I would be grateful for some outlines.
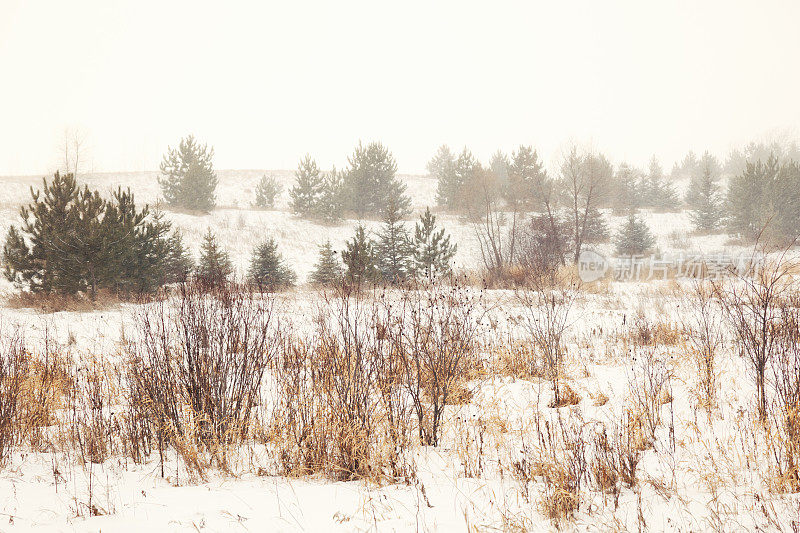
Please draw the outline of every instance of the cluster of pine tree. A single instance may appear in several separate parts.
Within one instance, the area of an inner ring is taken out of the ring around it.
[[[362,224],[358,226],[353,237],[346,244],[339,261],[330,243],[326,243],[320,248],[319,259],[310,278],[312,282],[325,285],[346,281],[353,284],[382,282],[396,284],[413,277],[433,279],[449,275],[452,270],[451,262],[458,247],[451,243],[443,228],[437,228],[435,216],[427,209],[415,226],[413,234],[402,224],[399,206],[390,203],[390,208],[384,215],[384,222],[376,240],[371,238]]]
[[[148,206],[137,211],[132,192],[118,189],[108,201],[87,187],[79,188],[73,175],[56,173],[51,183],[44,179],[42,191],[31,190],[33,203],[21,209],[22,225],[10,227],[3,250],[4,272],[8,279],[33,292],[68,294],[84,293],[94,298],[101,289],[127,294],[151,292],[178,277],[189,267],[180,234],[176,232],[169,236],[170,224],[164,221],[159,213],[150,215]]]
[[[406,186],[396,177],[397,166],[394,158],[387,148],[380,143],[373,142],[365,146],[360,143],[348,159],[348,167],[341,171],[335,169],[324,175],[319,169],[316,162],[308,155],[301,161],[295,174],[296,182],[290,192],[292,210],[301,217],[328,220],[335,220],[341,217],[345,211],[353,212],[359,217],[378,215],[383,217],[392,204],[405,214],[410,207],[410,200],[405,193]]]
[[[653,157],[650,162],[649,171],[646,173],[637,168],[625,163],[619,165],[614,176],[611,195],[611,207],[617,212],[629,212],[636,209],[645,208],[667,211],[676,209],[680,203],[676,189],[664,174],[663,170],[657,159]]]

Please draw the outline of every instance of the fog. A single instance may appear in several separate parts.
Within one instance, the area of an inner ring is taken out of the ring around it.
[[[469,146],[480,159],[523,143],[535,146],[550,163],[567,142],[590,143],[615,160],[642,165],[655,153],[668,168],[689,149],[723,155],[732,147],[762,136],[794,135],[800,123],[800,72],[798,68],[800,4],[793,2],[560,2],[269,2],[206,2],[2,0],[0,12],[0,175],[46,173],[60,165],[59,147],[67,128],[85,133],[90,171],[155,170],[167,146],[189,132],[215,147],[217,168],[294,168],[304,153],[312,153],[323,168],[341,164],[358,140],[381,140],[395,153],[400,172],[421,174],[438,145]]]

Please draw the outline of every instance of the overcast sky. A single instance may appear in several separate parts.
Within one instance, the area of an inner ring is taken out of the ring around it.
[[[165,149],[190,131],[216,148],[216,168],[294,168],[302,154],[311,153],[323,167],[342,166],[357,140],[381,140],[393,151],[402,172],[421,172],[438,145],[468,146],[484,161],[497,149],[531,143],[550,162],[569,141],[592,144],[615,160],[642,164],[655,153],[667,168],[690,148],[725,154],[731,146],[774,133],[796,135],[800,125],[800,1],[583,2],[347,1],[215,2],[150,0],[0,0],[0,175],[46,173],[58,166],[60,141],[67,126],[86,132],[94,171],[155,170]]]

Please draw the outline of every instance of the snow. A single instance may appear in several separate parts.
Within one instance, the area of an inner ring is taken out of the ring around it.
[[[509,469],[509,459],[517,456],[537,417],[552,421],[572,413],[588,424],[616,422],[629,395],[634,364],[631,348],[621,341],[638,311],[654,322],[678,324],[686,317],[680,290],[673,282],[611,283],[606,290],[584,293],[573,315],[574,324],[568,332],[567,383],[582,397],[578,406],[549,409],[553,394],[550,382],[489,373],[470,384],[475,393],[469,404],[446,409],[444,442],[437,448],[417,446],[413,451],[418,480],[409,484],[376,485],[366,482],[336,482],[319,477],[291,478],[259,474],[255,469],[241,468],[229,474],[211,470],[206,481],[175,474],[175,458],[168,456],[163,479],[156,459],[139,466],[118,456],[89,467],[62,453],[19,449],[0,471],[0,531],[315,531],[448,531],[501,529],[554,530],[554,524],[542,515],[538,502],[543,483],[533,482],[529,500]],[[800,496],[773,492],[761,481],[768,473],[753,417],[754,387],[744,362],[730,343],[721,350],[719,408],[708,415],[695,404],[696,368],[682,345],[656,348],[672,370],[672,402],[662,406],[661,416],[674,422],[674,436],[661,424],[654,447],[643,452],[638,468],[639,486],[622,490],[618,508],[599,492],[588,487],[579,511],[567,529],[584,531],[631,530],[673,531],[724,530],[792,530],[800,516]],[[264,171],[221,171],[217,210],[205,216],[166,212],[197,255],[203,233],[211,226],[243,274],[253,248],[269,235],[275,237],[283,254],[303,282],[316,260],[317,246],[329,239],[340,250],[357,221],[327,226],[296,218],[287,211],[292,172],[271,172],[285,187],[275,210],[253,210],[247,203]],[[1,316],[4,326],[22,325],[32,345],[50,335],[76,354],[102,355],[113,363],[140,307],[124,303],[96,311],[43,314],[27,309],[4,309]],[[483,291],[486,316],[480,333],[487,346],[498,340],[525,336],[515,319],[522,312],[511,291]],[[726,236],[693,236],[686,213],[643,213],[663,252],[671,249],[674,232],[686,234],[690,249],[708,253],[732,248]],[[485,455],[485,473],[479,478],[464,477],[458,450],[478,419],[494,423]],[[279,314],[299,331],[311,324],[320,304],[320,293],[303,285],[279,297]],[[154,202],[159,194],[155,172],[85,176],[84,182],[107,191],[118,186],[133,188],[139,202]],[[16,222],[18,206],[28,201],[28,186],[38,186],[40,178],[3,178],[0,196],[0,233]],[[478,267],[478,252],[472,228],[454,215],[438,215],[458,246],[457,265],[464,268]],[[422,176],[403,176],[417,214],[435,195],[435,181]],[[93,503],[100,515],[88,516],[89,480]],[[606,213],[612,231],[625,219]],[[594,397],[602,393],[609,398],[605,405],[595,405]],[[365,221],[375,231],[379,221]],[[255,463],[265,460],[256,450]]]

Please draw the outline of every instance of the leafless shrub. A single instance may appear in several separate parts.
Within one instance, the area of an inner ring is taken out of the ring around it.
[[[404,291],[401,314],[403,326],[395,336],[397,354],[402,354],[404,385],[409,395],[417,417],[420,440],[423,444],[437,446],[445,407],[476,365],[475,351],[477,326],[475,317],[478,299],[465,288],[457,284],[445,287],[428,284]]]
[[[529,484],[538,479],[542,480],[544,489],[539,503],[541,512],[558,526],[564,521],[570,519],[580,506],[582,485],[588,470],[586,442],[587,443],[586,426],[580,417],[571,417],[568,421],[560,417],[556,422],[545,421],[533,437],[533,442],[523,439],[521,458],[512,463],[514,475],[521,484],[524,497],[529,498]]]
[[[76,368],[72,377],[74,384],[68,399],[70,430],[70,440],[78,452],[81,463],[103,463],[113,452],[113,436],[115,425],[111,410],[113,395],[111,388],[110,371],[104,368],[96,361],[91,361],[87,364]]]
[[[218,464],[224,464],[225,447],[218,445],[239,443],[249,435],[253,414],[259,403],[263,376],[279,345],[279,332],[275,323],[272,300],[255,294],[245,288],[228,283],[215,285],[189,283],[183,285],[177,298],[167,303],[159,302],[142,310],[137,317],[138,338],[128,345],[128,387],[134,401],[144,401],[143,413],[156,434],[159,450],[163,458],[163,446],[168,443],[176,447],[189,463],[198,464],[191,446],[198,443],[214,453]],[[136,446],[147,448],[145,439]]]
[[[552,380],[554,393],[554,405],[561,405],[559,382],[563,370],[564,358],[566,351],[563,340],[564,334],[572,324],[573,309],[578,298],[577,283],[568,284],[553,283],[553,279],[535,279],[531,289],[517,292],[517,299],[524,307],[526,315],[524,325],[533,345],[541,355],[546,379]]]
[[[19,438],[19,416],[22,408],[23,394],[23,383],[28,371],[28,360],[21,335],[18,331],[14,331],[9,338],[0,345],[0,463],[5,461]]]
[[[288,342],[277,361],[276,370],[278,396],[274,432],[282,472],[293,474],[321,472],[336,479],[410,480],[413,475],[413,468],[406,457],[411,441],[411,402],[404,387],[404,353],[397,350],[403,347],[397,340],[398,332],[403,330],[402,315],[395,315],[392,306],[378,303],[364,292],[341,286],[333,294],[328,295],[319,316],[314,340],[310,342],[295,340]]]
[[[632,369],[628,381],[634,409],[633,415],[637,424],[641,424],[647,440],[645,444],[649,447],[655,442],[657,429],[661,422],[661,407],[667,400],[671,400],[670,385],[671,373],[667,366],[656,354],[655,350],[645,348],[634,352]]]
[[[603,423],[595,433],[593,443],[593,457],[590,468],[593,480],[597,488],[605,494],[611,494],[616,508],[622,486],[633,488],[637,483],[637,477],[636,473],[641,453],[641,445],[638,432],[634,421],[629,412],[624,410],[620,423],[613,423],[608,426]]]
[[[763,258],[751,271],[738,273],[731,279],[714,283],[714,291],[720,302],[725,316],[733,331],[741,353],[747,360],[753,373],[757,391],[757,407],[760,421],[766,420],[768,403],[765,377],[766,371],[779,346],[773,333],[781,315],[781,303],[793,289],[791,274],[794,268],[794,262],[789,260],[785,250],[776,256]]]
[[[715,407],[718,385],[718,371],[716,365],[717,353],[723,341],[723,332],[721,318],[718,312],[718,305],[714,298],[712,287],[703,283],[695,283],[692,292],[686,302],[687,312],[682,313],[684,329],[688,331],[688,342],[698,373],[697,391],[700,405],[708,409]]]
[[[771,403],[769,431],[771,438],[767,440],[776,470],[776,479],[772,481],[778,490],[793,492],[800,492],[800,307],[800,299],[796,296],[781,304],[781,318],[779,323],[775,324],[771,333],[776,339],[777,348],[771,362],[774,387],[774,398]]]
[[[681,339],[681,332],[674,324],[663,322],[651,322],[643,313],[639,312],[632,321],[630,331],[630,341],[636,346],[676,345]]]

